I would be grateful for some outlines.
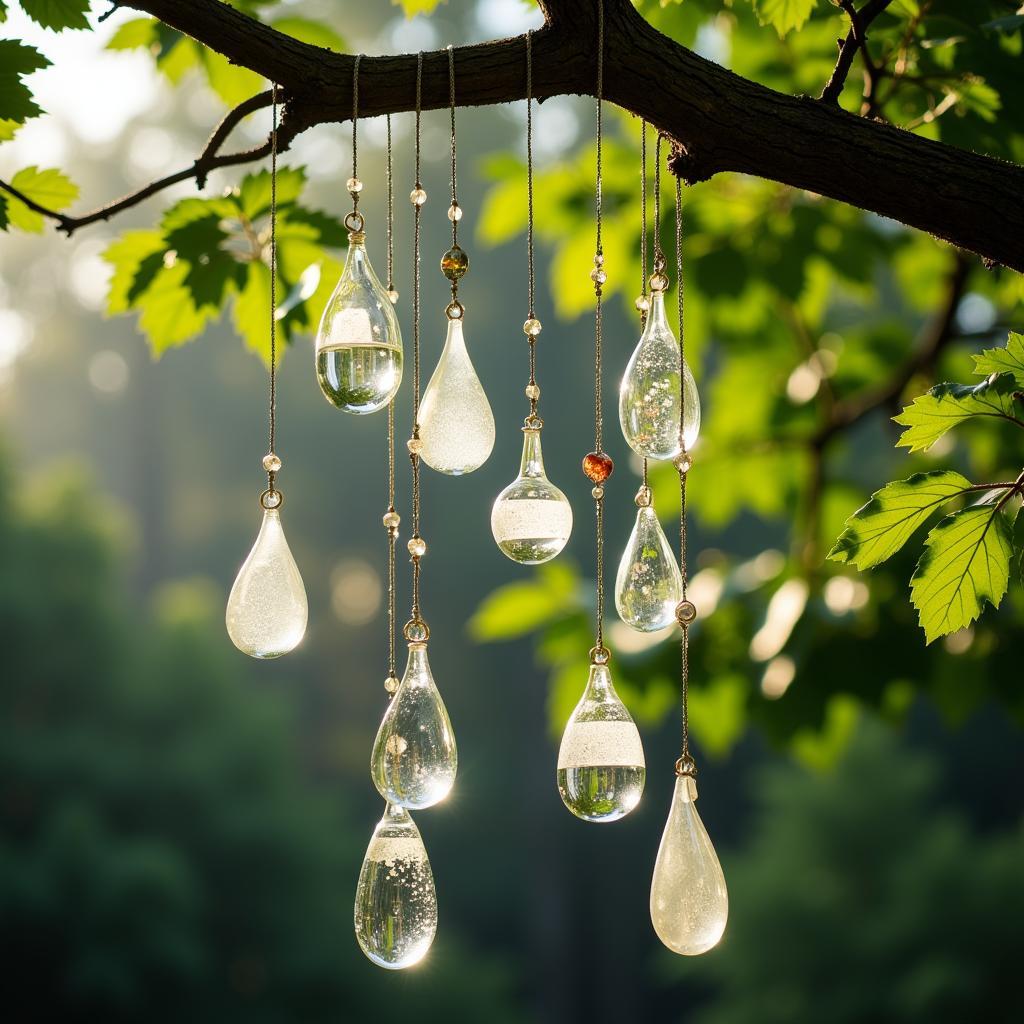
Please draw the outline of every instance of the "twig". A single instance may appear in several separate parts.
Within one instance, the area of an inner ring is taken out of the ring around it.
[[[845,38],[837,40],[839,51],[838,59],[831,76],[819,98],[824,102],[836,104],[847,80],[856,52],[860,49],[865,69],[864,114],[872,116],[878,112],[875,100],[876,87],[883,70],[872,61],[867,44],[867,29],[871,22],[889,6],[892,0],[870,0],[858,11],[854,6],[853,0],[835,0],[846,13],[850,21],[850,28]]]

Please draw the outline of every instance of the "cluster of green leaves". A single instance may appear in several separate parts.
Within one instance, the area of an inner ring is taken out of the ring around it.
[[[971,625],[988,604],[998,607],[1009,585],[1012,562],[1024,553],[1024,538],[1014,538],[1014,527],[1024,473],[1015,481],[975,485],[954,470],[938,470],[887,484],[851,517],[828,557],[866,570],[887,561],[937,511],[955,500],[981,495],[979,500],[947,516],[930,531],[911,581],[911,596],[928,642]],[[1006,347],[986,351],[975,357],[977,373],[987,378],[978,385],[939,384],[914,401],[894,420],[906,428],[897,443],[911,451],[926,451],[956,425],[992,418],[1024,429],[1024,335],[1011,333]]]
[[[156,354],[197,338],[210,322],[217,319],[229,301],[233,302],[232,323],[247,347],[269,362],[270,271],[268,261],[271,184],[267,170],[247,175],[237,187],[216,198],[185,198],[166,211],[157,229],[129,230],[109,246],[103,256],[113,267],[108,304],[110,314],[138,311],[140,329],[147,335]],[[275,315],[284,338],[314,328],[342,267],[327,251],[344,243],[344,230],[333,218],[298,204],[306,173],[301,169],[280,168],[277,183],[277,284],[280,299]]]

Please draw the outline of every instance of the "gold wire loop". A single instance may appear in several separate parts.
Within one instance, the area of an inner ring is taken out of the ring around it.
[[[523,430],[538,430],[542,429],[544,420],[535,414],[531,414],[524,419]]]
[[[465,308],[459,300],[453,299],[446,307],[445,311],[446,315],[449,320],[461,320],[464,316]]]
[[[284,499],[283,492],[275,488],[271,487],[264,490],[261,494],[259,500],[261,507],[265,510],[279,510],[283,505]]]
[[[403,628],[403,637],[410,643],[425,643],[429,640],[430,634],[430,630],[426,623],[422,618],[414,617],[407,621]]]
[[[591,648],[589,654],[591,665],[607,665],[610,661],[612,656],[610,650],[601,643]]]
[[[362,215],[358,211],[354,210],[348,213],[344,219],[344,225],[350,233],[360,233],[364,232],[365,226],[365,221]]]
[[[690,754],[687,753],[678,758],[675,764],[675,773],[677,777],[687,777],[695,779],[697,775],[697,770],[695,762]]]

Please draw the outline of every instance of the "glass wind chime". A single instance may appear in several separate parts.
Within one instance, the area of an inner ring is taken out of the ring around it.
[[[457,773],[457,749],[449,717],[431,672],[427,652],[430,631],[422,615],[420,600],[421,561],[428,547],[421,535],[420,466],[423,449],[420,386],[420,218],[426,195],[420,180],[422,55],[417,60],[415,150],[416,182],[410,197],[414,213],[413,274],[413,428],[407,445],[412,467],[412,535],[407,545],[412,565],[412,611],[402,631],[408,646],[408,662],[401,681],[395,677],[394,640],[395,603],[394,550],[400,519],[394,507],[394,419],[388,414],[389,473],[389,505],[384,517],[389,549],[389,664],[385,687],[391,697],[374,742],[371,757],[371,778],[385,802],[385,813],[371,837],[357,885],[354,915],[355,931],[362,951],[375,963],[388,969],[402,969],[417,963],[428,951],[437,928],[437,903],[432,874],[421,836],[408,811],[428,808],[447,797]],[[389,144],[389,211],[390,207],[390,148]],[[389,290],[392,264],[389,255]]]
[[[536,343],[543,327],[535,312],[534,216],[532,133],[532,29],[526,33],[526,80],[527,204],[528,208],[527,249],[528,313],[522,328],[528,342],[529,360],[529,380],[524,392],[529,402],[529,413],[523,423],[523,447],[519,475],[497,496],[491,511],[491,528],[494,539],[500,550],[510,559],[521,564],[540,564],[553,558],[563,549],[571,534],[573,519],[571,506],[563,492],[548,480],[545,471],[540,439],[543,421],[538,414],[540,393],[536,372]]]
[[[441,269],[451,286],[451,300],[446,308],[447,332],[441,356],[423,395],[420,425],[422,434],[421,459],[427,466],[446,475],[458,476],[473,472],[487,460],[494,446],[495,424],[490,406],[467,350],[464,334],[465,308],[458,298],[459,283],[469,270],[469,258],[458,242],[458,231],[463,212],[457,198],[457,162],[454,52],[450,45],[447,49],[449,78],[451,160],[451,200],[448,212],[451,229],[452,245],[441,259]],[[413,194],[413,205],[421,206],[426,199],[426,192],[418,187]]]
[[[226,608],[225,621],[229,637],[241,652],[258,659],[276,658],[293,650],[304,637],[308,616],[307,597],[302,579],[285,537],[281,520],[284,495],[276,486],[277,473],[282,469],[282,461],[276,452],[276,369],[277,365],[276,320],[277,248],[276,244],[278,87],[274,82],[272,90],[271,169],[271,192],[269,242],[271,292],[269,318],[270,357],[268,414],[269,424],[268,450],[262,461],[268,484],[258,500],[264,512],[259,533],[232,586]]]

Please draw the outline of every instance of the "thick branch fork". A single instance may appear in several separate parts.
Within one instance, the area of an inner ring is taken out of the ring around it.
[[[836,199],[920,229],[995,263],[1024,272],[1024,168],[922,138],[888,125],[847,113],[828,101],[784,95],[738,76],[680,46],[651,27],[626,0],[604,0],[606,21],[605,98],[648,121],[675,142],[671,169],[690,183],[727,171],[747,173]],[[117,5],[145,12],[283,87],[285,104],[282,128],[283,144],[314,125],[350,119],[354,58],[294,40],[216,0],[123,0]],[[539,99],[568,94],[593,95],[596,79],[597,0],[538,0],[546,22],[533,38],[533,93]],[[455,63],[460,105],[470,107],[525,99],[525,36],[457,48]],[[413,110],[415,99],[416,54],[360,59],[360,111],[367,116]],[[438,51],[423,55],[423,109],[448,106],[447,54]]]

